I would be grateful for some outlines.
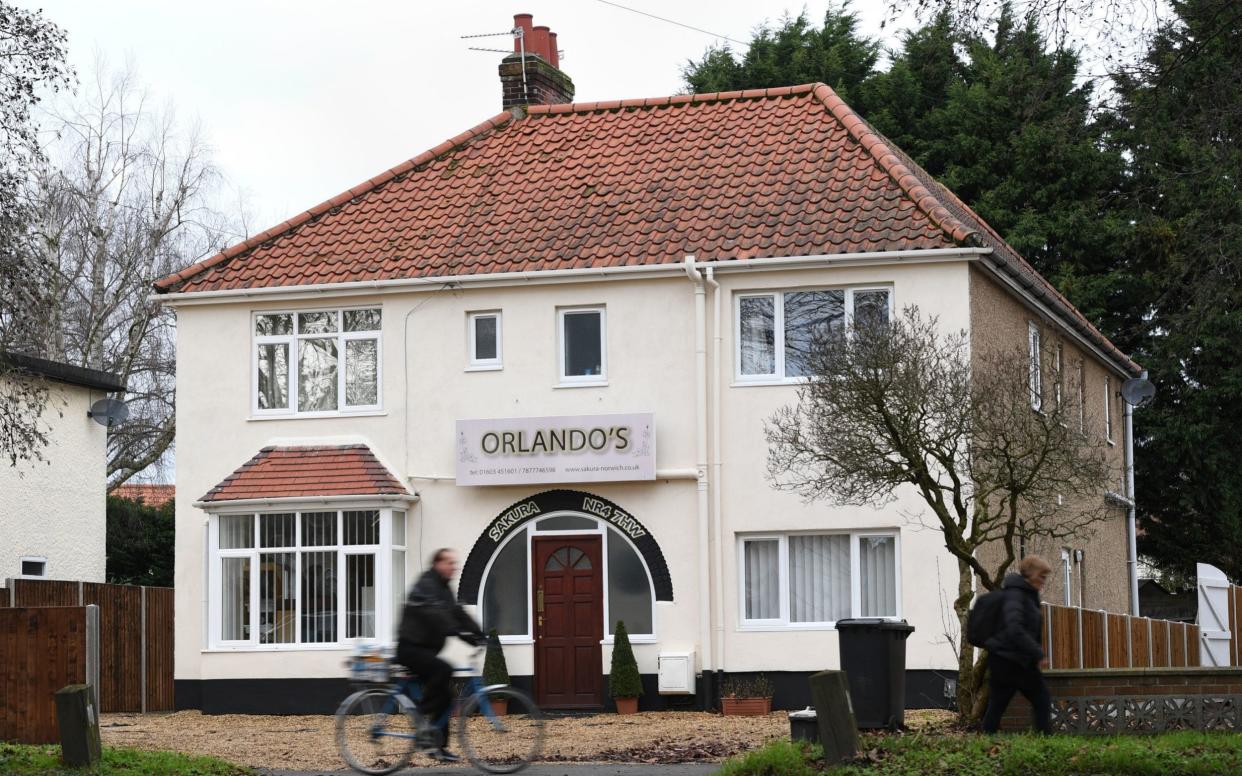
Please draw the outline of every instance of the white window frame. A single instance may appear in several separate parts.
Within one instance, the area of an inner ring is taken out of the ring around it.
[[[467,314],[468,366],[466,371],[495,371],[503,369],[503,321],[501,311],[496,310],[471,312]],[[477,333],[476,322],[484,318],[494,318],[496,322],[496,357],[488,359],[482,359],[477,357]]]
[[[578,387],[601,386],[608,385],[607,318],[605,305],[590,305],[584,306],[557,308],[558,387]],[[567,314],[595,312],[600,315],[601,375],[566,375],[565,345],[566,343],[565,318]]]
[[[856,292],[886,291],[888,295],[888,313],[890,322],[894,315],[894,287],[890,284],[879,285],[784,287],[768,290],[741,291],[734,294],[733,305],[734,366],[734,379],[736,385],[786,385],[803,383],[811,379],[804,376],[786,376],[784,310],[784,296],[789,293],[825,291],[838,291],[844,293],[844,319],[847,327],[852,329],[854,317],[854,296]],[[741,305],[743,298],[773,298],[774,356],[774,372],[766,374],[742,374],[742,349],[743,345]]]
[[[1084,359],[1079,359],[1078,364],[1078,384],[1077,388],[1078,398],[1079,431],[1082,436],[1087,437],[1086,406],[1086,372]]]
[[[208,639],[203,652],[347,650],[360,643],[391,644],[400,613],[398,604],[405,596],[395,597],[391,588],[393,551],[407,547],[393,544],[393,512],[405,512],[407,540],[409,529],[408,505],[369,501],[326,505],[309,501],[303,504],[280,505],[263,508],[224,507],[209,514],[207,565],[207,611]],[[295,557],[295,642],[261,644],[259,632],[259,568],[261,554],[291,552]],[[337,642],[301,642],[302,591],[302,553],[334,550],[337,554]],[[373,555],[375,559],[375,636],[345,638],[347,617],[346,560],[347,555]],[[222,638],[222,594],[221,590],[223,558],[250,558],[249,601],[249,639],[226,640]],[[344,512],[374,510],[380,513],[379,545],[344,545]],[[294,533],[295,543],[292,547],[260,547],[260,514],[295,513]],[[336,544],[332,545],[302,546],[302,513],[337,512]],[[231,516],[253,516],[253,547],[236,549],[219,549],[219,519]],[[408,550],[404,561],[409,572]]]
[[[607,646],[613,643],[612,624],[610,617],[609,594],[608,543],[619,536],[627,543],[640,560],[652,595],[652,633],[629,633],[631,643],[656,643],[658,629],[657,616],[658,612],[654,581],[646,559],[633,542],[619,530],[608,531],[609,523],[593,515],[572,510],[560,510],[541,515],[516,528],[499,543],[488,560],[478,588],[478,602],[476,607],[479,623],[483,622],[483,595],[496,557],[524,529],[528,573],[525,580],[528,630],[526,634],[499,635],[502,644],[533,644],[535,640],[531,626],[534,621],[533,598],[533,541],[534,537],[601,535],[601,566],[603,598],[604,637],[600,643]],[[571,516],[590,520],[597,525],[594,529],[551,530],[537,530],[539,521],[558,516]]]
[[[1054,357],[1054,394],[1055,408],[1058,412],[1062,409],[1064,396],[1063,385],[1064,380],[1063,343],[1057,341]]]
[[[250,404],[252,417],[335,417],[379,413],[383,408],[383,306],[373,305],[282,309],[252,311],[250,322],[251,347],[250,376]],[[299,348],[301,340],[336,338],[338,351],[337,378],[337,410],[305,412],[298,410],[299,386]],[[374,340],[376,344],[376,404],[346,406],[346,355],[347,343],[354,340]],[[258,399],[259,347],[268,344],[285,344],[288,349],[288,407],[260,409]],[[298,314],[318,313],[334,313],[337,317],[337,331],[333,333],[300,334],[298,324]],[[361,332],[345,332],[344,327],[344,316],[347,311],[378,310],[381,315],[381,329]],[[292,315],[292,333],[287,335],[257,335],[257,317],[270,315]]]
[[[798,531],[737,534],[737,573],[738,631],[799,630],[836,630],[836,621],[814,622],[793,622],[790,615],[788,538],[792,536],[825,535],[846,535],[850,537],[851,618],[861,617],[862,605],[860,557],[860,540],[866,538],[881,537],[894,539],[895,601],[895,613],[880,619],[895,621],[903,618],[902,591],[902,548],[900,530],[879,528],[844,531]],[[745,546],[746,542],[778,540],[778,560],[780,617],[756,619],[746,617],[745,606],[746,577],[745,568]]]
[[[1107,444],[1111,446],[1115,445],[1113,431],[1112,404],[1112,379],[1111,375],[1104,375],[1104,425],[1105,437]]]
[[[20,579],[48,579],[48,560],[46,556],[20,556],[18,568],[19,572],[15,578]],[[25,574],[23,570],[23,565],[28,562],[42,564],[42,574],[34,575]]]
[[[1042,408],[1042,379],[1041,334],[1039,326],[1034,321],[1028,321],[1028,385],[1031,408],[1039,412]]]

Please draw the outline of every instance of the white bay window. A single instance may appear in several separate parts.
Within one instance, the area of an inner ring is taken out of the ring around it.
[[[807,289],[741,294],[736,299],[737,379],[741,382],[780,382],[808,377],[811,373],[809,362],[812,349],[821,338],[846,327],[885,324],[891,319],[891,291],[887,288],[852,288],[848,289]]]
[[[739,536],[740,619],[742,628],[827,627],[839,620],[855,617],[900,617],[898,535],[891,531],[844,533],[791,533]]]
[[[256,415],[315,414],[376,410],[381,406],[380,387],[381,365],[380,348],[381,311],[377,308],[316,311],[264,312],[254,314],[254,396],[252,409]]]
[[[387,508],[361,508],[357,509],[289,511],[212,515],[209,530],[211,645],[216,648],[304,648],[308,646],[344,646],[356,640],[388,640],[397,623],[405,593],[405,511]]]

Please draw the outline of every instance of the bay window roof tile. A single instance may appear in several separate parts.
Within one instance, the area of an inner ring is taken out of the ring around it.
[[[200,501],[213,503],[254,499],[339,496],[372,496],[409,495],[408,491],[376,457],[366,444],[315,446],[265,447],[206,494]]]

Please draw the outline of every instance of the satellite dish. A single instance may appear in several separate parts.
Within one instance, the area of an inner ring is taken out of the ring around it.
[[[1133,407],[1142,407],[1150,403],[1156,394],[1155,386],[1144,377],[1127,379],[1121,386],[1121,394],[1124,400]]]
[[[104,398],[93,403],[87,415],[96,422],[108,428],[116,426],[127,420],[129,413],[127,404],[123,401],[111,398]]]

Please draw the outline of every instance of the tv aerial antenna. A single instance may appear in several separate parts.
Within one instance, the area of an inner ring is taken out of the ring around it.
[[[506,37],[510,38],[517,42],[521,62],[523,94],[524,99],[529,103],[529,93],[527,79],[525,42],[524,29],[520,26],[515,26],[510,31],[499,33],[485,33],[459,36],[464,40],[469,40],[485,38]],[[512,54],[513,51],[481,47],[469,46],[467,50],[493,53]]]
[[[1155,386],[1147,378],[1147,374],[1145,370],[1140,377],[1127,379],[1121,386],[1120,392],[1124,401],[1133,407],[1138,408],[1144,407],[1154,399],[1156,392]]]
[[[86,415],[97,423],[110,429],[125,422],[129,415],[128,405],[122,400],[111,398],[104,398],[93,403]]]

